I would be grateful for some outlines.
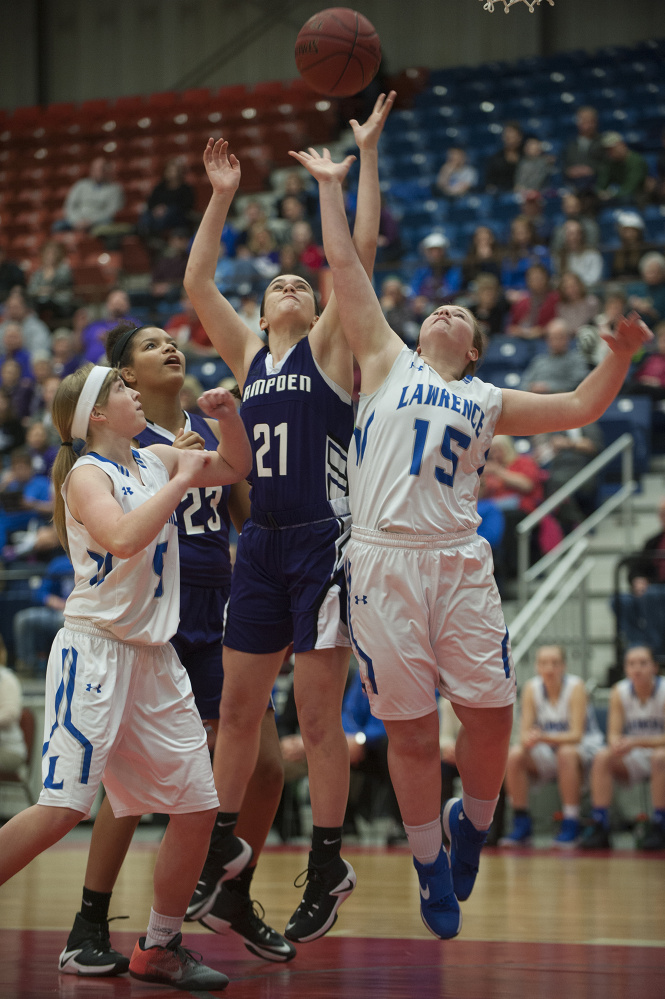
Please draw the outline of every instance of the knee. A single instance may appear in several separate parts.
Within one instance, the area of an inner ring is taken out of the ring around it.
[[[577,765],[578,759],[577,746],[573,744],[564,744],[559,746],[557,752],[557,761],[559,767],[568,767]]]

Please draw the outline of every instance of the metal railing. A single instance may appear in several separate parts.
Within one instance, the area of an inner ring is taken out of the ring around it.
[[[634,442],[631,434],[626,432],[517,525],[517,561],[518,569],[517,588],[519,605],[524,608],[529,598],[531,584],[554,566],[565,554],[616,510],[621,509],[623,525],[623,543],[626,550],[632,546],[632,507],[631,498],[638,486],[633,478],[633,454]],[[612,462],[620,454],[622,471],[620,488],[555,547],[530,567],[529,560],[532,534],[545,516],[551,513],[565,500]]]

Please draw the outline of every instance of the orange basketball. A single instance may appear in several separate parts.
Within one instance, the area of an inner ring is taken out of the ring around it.
[[[381,59],[381,50],[379,37],[371,22],[363,15],[349,8],[337,7],[324,10],[310,17],[298,34],[295,49],[295,60],[299,73],[312,89],[327,96],[340,97],[353,95],[364,89],[377,74]]]

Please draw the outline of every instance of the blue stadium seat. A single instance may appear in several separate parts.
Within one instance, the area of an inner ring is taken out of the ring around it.
[[[483,356],[483,370],[487,366],[495,370],[504,372],[515,371],[521,374],[529,364],[534,354],[532,342],[519,338],[503,335],[492,337]]]
[[[207,358],[188,362],[187,373],[197,378],[205,390],[216,387],[222,379],[234,377],[231,370],[220,358]]]

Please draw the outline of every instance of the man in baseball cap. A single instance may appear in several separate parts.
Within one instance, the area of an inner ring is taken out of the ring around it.
[[[619,205],[638,205],[642,203],[645,193],[645,183],[648,173],[648,164],[644,157],[628,147],[622,134],[616,131],[606,131],[600,139],[605,155],[605,160],[598,172],[598,193],[601,200]]]

